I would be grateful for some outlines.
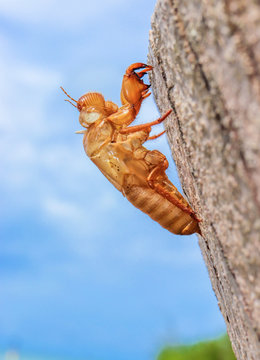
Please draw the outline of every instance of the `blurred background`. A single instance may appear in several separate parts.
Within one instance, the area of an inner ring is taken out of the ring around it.
[[[5,360],[30,359],[49,359],[142,360],[155,359],[165,345],[186,344],[216,337],[226,331],[195,236],[181,237],[172,235],[131,205],[105,178],[86,156],[82,144],[82,135],[73,134],[80,128],[77,110],[64,101],[65,96],[59,88],[60,84],[76,99],[86,92],[93,91],[101,92],[108,99],[120,104],[121,81],[126,68],[133,62],[146,62],[150,21],[156,1],[119,0],[71,1],[45,0],[0,0],[0,105],[0,140],[1,163],[0,192],[1,201],[0,234],[0,358]],[[157,149],[166,154],[170,162],[168,177],[181,189],[165,135],[147,144],[150,149]],[[152,97],[144,102],[136,124],[155,120],[159,115]],[[159,125],[154,133],[161,131]]]

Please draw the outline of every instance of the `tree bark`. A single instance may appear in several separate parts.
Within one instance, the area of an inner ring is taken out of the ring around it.
[[[202,236],[199,236],[199,243],[221,311],[225,320],[234,351],[238,359],[260,359],[260,274],[259,270],[260,260],[259,246],[260,234],[260,65],[260,1],[253,0],[158,0],[152,20],[152,25],[148,63],[155,66],[150,78],[156,103],[162,113],[172,108],[173,112],[165,124],[170,145],[184,191],[191,205],[202,220],[201,225]]]

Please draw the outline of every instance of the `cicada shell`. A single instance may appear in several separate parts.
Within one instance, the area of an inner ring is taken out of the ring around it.
[[[121,93],[122,106],[120,108],[111,101],[106,101],[101,93],[88,93],[76,100],[71,97],[62,89],[69,98],[80,113],[79,119],[80,123],[85,129],[78,132],[84,134],[83,141],[85,152],[110,182],[136,207],[148,215],[166,229],[175,234],[188,235],[194,233],[200,233],[199,220],[189,204],[170,181],[165,172],[168,166],[168,162],[165,156],[157,150],[148,150],[142,145],[147,141],[161,136],[164,132],[154,136],[150,136],[151,127],[165,120],[172,110],[167,111],[162,117],[149,123],[135,126],[129,126],[135,119],[140,109],[143,100],[150,95],[149,86],[143,82],[142,78],[147,72],[152,70],[151,66],[141,63],[135,63],[128,67],[123,78]],[[138,68],[142,70],[137,72]]]

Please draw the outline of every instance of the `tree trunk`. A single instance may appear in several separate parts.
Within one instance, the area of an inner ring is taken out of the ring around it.
[[[260,229],[260,54],[260,2],[256,0],[158,0],[152,20],[152,25],[148,63],[155,67],[150,79],[157,104],[162,113],[171,108],[174,112],[165,123],[170,145],[184,191],[190,203],[202,221],[200,225],[202,233],[199,242],[219,304],[220,309],[226,322],[233,349],[238,359],[260,359],[259,339],[260,335],[260,274],[259,270],[260,256],[259,251]]]

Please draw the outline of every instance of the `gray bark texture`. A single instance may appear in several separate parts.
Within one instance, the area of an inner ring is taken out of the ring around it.
[[[202,234],[199,238],[199,243],[221,311],[226,322],[228,332],[237,359],[260,359],[259,339],[260,335],[260,255],[259,251],[260,227],[260,0],[159,0],[153,13],[148,63],[155,66],[150,78],[156,102],[161,113],[173,108],[173,112],[165,122],[169,142],[184,191],[192,207],[202,221],[200,225]]]

